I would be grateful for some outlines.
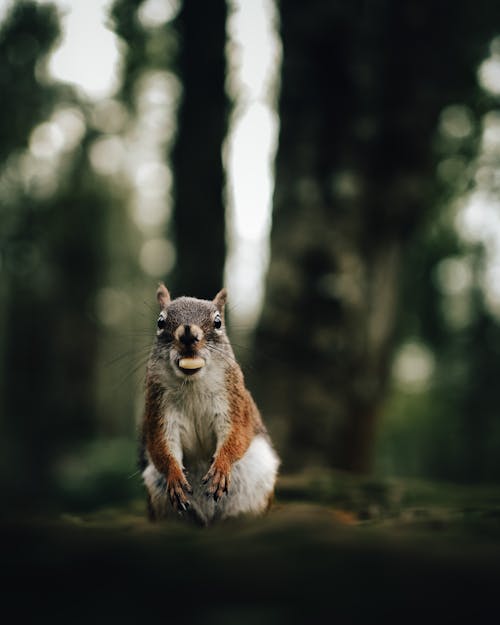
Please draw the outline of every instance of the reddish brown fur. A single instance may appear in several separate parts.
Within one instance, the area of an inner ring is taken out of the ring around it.
[[[212,481],[208,491],[220,497],[229,487],[231,469],[233,464],[243,457],[254,437],[258,433],[265,430],[258,410],[250,394],[245,387],[242,371],[237,367],[231,367],[226,374],[226,385],[229,401],[229,415],[231,422],[231,429],[226,439],[219,450],[204,480]]]
[[[170,452],[164,433],[164,426],[161,409],[162,391],[161,385],[153,380],[148,379],[146,383],[146,397],[144,419],[144,426],[146,446],[152,461],[156,468],[166,477],[169,496],[175,508],[180,504],[185,504],[187,500],[185,493],[191,490],[182,469],[177,461]]]

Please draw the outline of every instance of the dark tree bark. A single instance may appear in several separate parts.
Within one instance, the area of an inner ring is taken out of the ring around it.
[[[178,260],[169,283],[176,295],[184,294],[212,298],[222,285],[226,248],[225,240],[224,175],[222,160],[222,145],[227,131],[228,101],[225,91],[225,34],[227,10],[225,0],[217,0],[213,2],[185,2],[177,19],[179,38],[178,71],[183,90],[178,116],[178,132],[172,156],[174,176],[174,198],[173,231]]]
[[[256,368],[262,404],[273,421],[288,466],[324,460],[339,468],[362,472],[370,469],[376,424],[386,392],[390,359],[393,347],[400,289],[400,269],[407,243],[422,222],[436,198],[434,138],[440,111],[449,104],[475,102],[477,64],[484,58],[493,29],[477,16],[492,4],[418,1],[374,3],[285,0],[280,4],[283,51],[282,86],[279,108],[281,127],[277,159],[271,253],[264,310],[257,333],[257,342],[271,358],[256,355]]]

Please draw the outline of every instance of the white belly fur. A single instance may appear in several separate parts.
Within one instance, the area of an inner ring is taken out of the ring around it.
[[[230,490],[217,504],[213,499],[206,496],[206,485],[202,484],[202,479],[208,469],[206,461],[189,466],[187,476],[194,493],[189,496],[190,505],[201,523],[208,524],[215,520],[238,516],[242,514],[257,515],[265,511],[274,488],[279,464],[279,459],[269,442],[264,436],[258,435],[253,440],[244,456],[232,466]],[[167,517],[175,514],[169,502],[164,478],[150,462],[143,473],[143,478],[150,495],[153,507],[158,517]]]

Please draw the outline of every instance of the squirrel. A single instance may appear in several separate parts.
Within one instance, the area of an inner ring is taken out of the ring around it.
[[[254,400],[246,388],[242,371],[236,360],[225,329],[224,308],[227,297],[226,289],[222,289],[212,301],[183,296],[172,300],[165,284],[159,283],[157,298],[160,308],[155,339],[147,365],[145,388],[145,408],[142,422],[140,464],[147,493],[149,518],[155,520],[178,516],[205,526],[216,521],[245,514],[258,515],[270,508],[280,460],[273,447]]]

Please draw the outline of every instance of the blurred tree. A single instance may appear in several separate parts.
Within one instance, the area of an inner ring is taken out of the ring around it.
[[[434,174],[437,157],[434,144],[439,116],[445,106],[462,102],[472,106],[478,101],[475,73],[500,14],[500,6],[487,0],[463,3],[419,1],[375,3],[284,0],[280,5],[283,48],[282,90],[280,100],[281,133],[278,153],[270,263],[264,309],[257,334],[257,344],[279,356],[279,365],[256,354],[256,364],[264,407],[286,430],[283,443],[289,467],[311,458],[325,460],[340,468],[363,472],[371,467],[376,422],[385,398],[398,318],[401,276],[408,244],[440,198]],[[405,273],[406,287],[411,290],[414,277]]]
[[[171,282],[174,293],[213,298],[222,285],[226,250],[225,235],[224,171],[222,161],[222,146],[227,131],[228,111],[228,99],[225,92],[225,57],[227,8],[225,0],[217,0],[213,2],[184,2],[175,23],[179,36],[178,73],[183,92],[178,114],[178,130],[172,157],[174,180],[174,203],[173,228],[177,259]]]
[[[91,315],[93,300],[102,278],[104,250],[101,239],[107,202],[86,162],[86,156],[83,151],[74,162],[68,178],[63,181],[59,193],[46,201],[37,201],[29,197],[22,198],[24,217],[9,244],[11,255],[6,321],[8,329],[4,355],[8,364],[5,370],[5,403],[11,467],[15,464],[17,470],[9,475],[15,495],[23,498],[22,504],[28,507],[43,502],[47,504],[57,498],[54,477],[62,456],[91,438],[97,429],[94,374],[97,356],[97,326]],[[20,254],[20,258],[12,259],[12,252]]]
[[[110,13],[115,33],[121,38],[124,44],[122,82],[120,93],[121,98],[132,108],[133,104],[134,88],[144,69],[153,63],[148,52],[148,34],[142,26],[137,16],[137,12],[145,0],[114,0]],[[158,62],[165,62],[164,58]]]
[[[40,88],[35,75],[38,61],[53,47],[59,35],[59,27],[56,10],[51,6],[41,6],[31,2],[20,2],[11,7],[0,30],[0,88],[2,95],[0,102],[0,167],[3,174],[0,213],[0,246],[2,256],[1,303],[0,316],[1,322],[2,350],[0,362],[2,407],[1,414],[1,441],[2,484],[9,493],[13,488],[9,471],[11,464],[22,465],[19,473],[23,474],[23,463],[27,455],[24,451],[22,437],[15,436],[14,432],[19,432],[18,425],[9,411],[8,395],[10,391],[8,380],[12,372],[10,360],[15,354],[9,351],[6,341],[13,342],[15,328],[9,327],[10,317],[8,311],[13,293],[13,276],[7,274],[9,256],[19,255],[30,247],[17,246],[18,254],[13,243],[30,208],[23,203],[9,205],[10,186],[5,171],[9,156],[27,145],[30,132],[36,123],[45,117],[52,107],[55,97],[54,90]]]
[[[55,44],[59,36],[59,24],[56,10],[54,6],[21,1],[14,4],[4,23],[0,32],[0,57],[2,61],[0,68],[0,91],[2,95],[0,103],[2,118],[0,149],[0,163],[5,161],[11,152],[25,146],[31,130],[34,125],[45,117],[53,105],[56,95],[60,93],[60,89],[50,88],[40,88],[36,76],[38,64]]]
[[[37,125],[48,120],[55,106],[75,108],[76,98],[69,88],[44,85],[39,80],[47,54],[59,36],[57,13],[53,6],[21,1],[13,5],[2,26],[0,37],[0,78],[2,85],[0,132],[2,137],[0,170],[2,279],[2,429],[2,472],[4,491],[28,507],[53,501],[57,495],[54,486],[54,471],[66,450],[90,436],[95,429],[94,375],[97,355],[96,326],[89,314],[95,292],[102,279],[104,254],[101,238],[107,196],[90,169],[84,149],[77,149],[56,161],[57,148],[50,142],[54,124]],[[44,155],[36,155],[36,143],[46,145]],[[85,131],[82,113],[80,123]]]

